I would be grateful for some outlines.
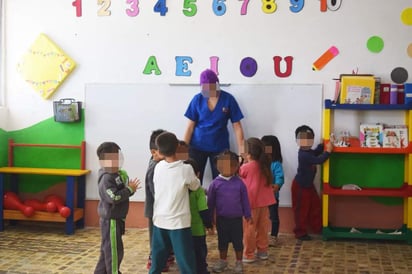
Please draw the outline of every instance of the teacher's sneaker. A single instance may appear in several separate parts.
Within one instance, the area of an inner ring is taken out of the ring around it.
[[[213,272],[217,272],[218,273],[222,272],[226,269],[228,265],[227,261],[220,259],[219,261],[215,263],[215,264],[212,268]]]
[[[271,236],[269,240],[269,246],[273,247],[279,245],[280,242],[279,241],[278,237],[275,236]]]

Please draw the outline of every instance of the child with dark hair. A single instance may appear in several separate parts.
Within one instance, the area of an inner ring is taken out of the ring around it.
[[[206,235],[205,230],[212,231],[213,227],[211,217],[207,205],[207,201],[205,191],[202,187],[199,187],[196,191],[189,190],[190,207],[191,215],[191,225],[192,235],[194,247],[194,251],[196,258],[196,274],[206,274],[210,273],[207,267],[208,265],[206,260],[208,251],[206,241]],[[199,176],[200,170],[197,164],[193,159],[190,158],[184,161],[185,164],[190,164],[193,168],[196,175]]]
[[[279,192],[284,183],[284,175],[282,163],[282,159],[281,148],[280,143],[277,137],[273,135],[266,135],[261,138],[262,143],[265,145],[265,152],[268,156],[271,162],[270,168],[273,176],[272,187],[274,194],[276,202],[275,204],[269,206],[270,219],[272,223],[271,228],[271,237],[269,241],[269,246],[275,246],[278,242],[278,236],[280,223],[279,214]]]
[[[236,255],[235,273],[243,273],[243,266],[242,262],[243,250],[243,229],[242,218],[244,217],[248,223],[252,223],[249,201],[246,187],[242,180],[237,174],[239,167],[239,156],[228,150],[226,150],[218,155],[215,160],[217,168],[220,173],[211,183],[208,190],[208,205],[210,212],[216,216],[216,226],[218,237],[218,246],[220,259],[213,267],[213,272],[222,272],[228,267],[227,256],[229,244],[231,241]]]
[[[295,137],[299,147],[298,156],[298,164],[297,173],[292,183],[291,193],[292,195],[292,205],[294,213],[295,224],[294,233],[296,238],[300,240],[311,240],[311,238],[308,234],[308,228],[311,227],[313,232],[317,234],[321,233],[322,226],[321,213],[321,204],[319,196],[314,185],[314,179],[317,169],[316,165],[322,164],[329,158],[333,148],[332,142],[327,142],[325,152],[323,144],[319,144],[315,150],[311,150],[314,142],[314,134],[313,129],[306,125],[301,125],[295,131]]]
[[[152,131],[149,142],[149,147],[151,155],[146,173],[145,180],[145,194],[144,215],[148,220],[149,242],[150,247],[150,251],[148,260],[147,265],[147,269],[150,269],[151,265],[151,256],[153,228],[153,223],[152,219],[153,215],[154,193],[154,188],[153,179],[154,169],[157,163],[164,158],[160,155],[156,145],[155,140],[160,134],[167,131],[161,129],[156,130]],[[171,264],[174,260],[172,253],[169,258],[167,263],[163,269],[163,272],[167,272],[169,268],[169,264]]]
[[[247,188],[253,223],[248,223],[244,222],[244,232],[243,241],[245,246],[244,251],[243,262],[249,263],[254,262],[257,258],[263,260],[268,260],[268,232],[270,220],[269,219],[269,206],[276,203],[273,193],[272,184],[273,177],[270,168],[270,163],[269,159],[265,153],[265,148],[262,142],[257,138],[248,138],[245,153],[247,162],[240,167],[239,175],[244,181]]]
[[[197,190],[200,186],[200,182],[190,165],[183,164],[183,161],[177,159],[176,153],[179,142],[174,133],[165,132],[156,137],[156,144],[159,154],[165,158],[155,166],[153,179],[154,185],[153,229],[152,250],[152,264],[149,273],[153,273],[157,274],[161,273],[171,250],[173,250],[176,258],[180,273],[187,273],[191,274],[196,272],[196,263],[193,251],[193,244],[191,228],[191,219],[189,197],[188,190]]]
[[[101,240],[100,256],[94,271],[95,274],[108,273],[120,273],[120,265],[124,255],[122,236],[125,232],[125,219],[127,215],[129,207],[129,197],[132,196],[139,187],[140,182],[137,178],[130,180],[125,171],[120,169],[123,162],[123,158],[120,147],[115,142],[103,142],[97,149],[97,154],[101,168],[98,173],[98,188],[100,199],[98,206],[98,213],[100,218]]]

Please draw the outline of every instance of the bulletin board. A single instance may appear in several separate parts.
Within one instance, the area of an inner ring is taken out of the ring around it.
[[[98,199],[97,180],[97,171],[99,167],[96,151],[99,144],[105,141],[113,141],[119,144],[124,155],[124,168],[132,178],[136,177],[142,180],[142,188],[133,196],[132,201],[144,201],[144,179],[150,156],[149,145],[149,139],[152,131],[158,129],[164,129],[175,133],[178,138],[182,140],[188,121],[184,114],[189,103],[193,96],[200,91],[199,85],[181,84],[87,84],[85,90],[85,136],[87,147],[86,166],[93,171],[88,177],[87,192],[87,199]],[[297,146],[295,141],[294,132],[297,127],[303,124],[311,126],[315,132],[315,142],[319,142],[321,136],[322,104],[322,84],[228,84],[221,87],[235,96],[245,117],[242,121],[245,138],[254,137],[260,138],[264,135],[272,134],[277,136],[281,144],[285,177],[285,183],[280,193],[280,206],[291,206],[290,186],[297,169]],[[231,149],[237,151],[232,125],[229,123]],[[204,178],[203,185],[206,189],[211,181],[210,170],[208,166]]]

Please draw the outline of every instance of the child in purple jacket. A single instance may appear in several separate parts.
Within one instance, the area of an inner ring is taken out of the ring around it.
[[[213,267],[213,272],[222,272],[228,267],[227,259],[228,245],[231,241],[236,255],[235,273],[243,273],[242,257],[243,251],[243,216],[248,222],[252,222],[251,213],[247,190],[245,184],[237,174],[239,167],[239,155],[227,150],[217,156],[216,160],[217,168],[220,173],[212,182],[208,189],[208,207],[211,213],[213,213],[216,219],[216,227],[218,235],[218,244],[220,259]]]

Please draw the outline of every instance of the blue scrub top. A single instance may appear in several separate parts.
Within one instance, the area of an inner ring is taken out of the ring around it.
[[[244,117],[240,109],[238,104],[233,96],[227,92],[221,90],[218,101],[214,110],[210,111],[208,107],[207,100],[209,100],[200,93],[194,96],[189,105],[185,113],[185,116],[196,123],[191,139],[190,145],[194,148],[202,151],[211,152],[220,152],[230,148],[229,143],[229,133],[227,127],[228,119],[233,123],[240,121]]]

